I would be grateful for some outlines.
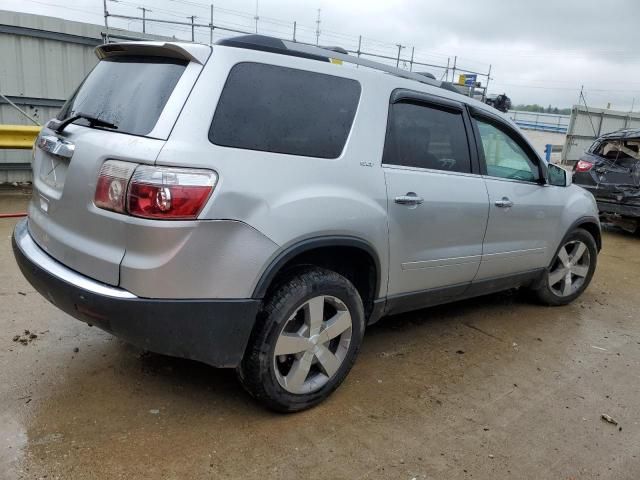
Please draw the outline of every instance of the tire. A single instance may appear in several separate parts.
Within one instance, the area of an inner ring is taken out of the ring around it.
[[[598,252],[596,242],[590,233],[582,229],[578,228],[564,238],[551,263],[547,268],[539,285],[534,291],[538,301],[548,306],[559,306],[569,304],[581,295],[590,283],[596,268]],[[575,258],[582,250],[579,244],[585,247],[581,257],[576,260]],[[567,269],[567,261],[573,262]],[[566,277],[568,272],[570,276]]]
[[[256,399],[269,408],[281,412],[294,412],[311,408],[326,399],[344,380],[356,359],[365,329],[365,320],[363,304],[357,290],[348,279],[332,271],[319,268],[306,268],[296,272],[280,283],[266,299],[251,337],[242,362],[237,371],[242,386]]]

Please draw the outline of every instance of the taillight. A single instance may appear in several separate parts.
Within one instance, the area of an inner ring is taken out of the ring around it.
[[[163,219],[195,219],[201,211],[212,192],[217,180],[217,176],[213,171],[205,170],[161,167],[140,166],[136,170],[129,184],[127,209],[129,214],[141,217]]]
[[[145,218],[164,219],[196,219],[211,194],[217,181],[216,173],[208,170],[149,166],[114,160],[108,160],[102,165],[97,184],[94,201],[95,205],[100,208]]]
[[[109,160],[103,164],[99,174],[94,200],[95,205],[100,208],[121,213],[125,213],[126,203],[126,198],[128,183],[137,165],[133,163],[114,160]]]
[[[591,170],[593,168],[594,164],[590,162],[583,160],[579,160],[576,165],[575,170],[575,172],[587,172]]]

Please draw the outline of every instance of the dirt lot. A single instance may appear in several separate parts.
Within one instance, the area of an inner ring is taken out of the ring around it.
[[[236,382],[233,371],[216,370],[203,365],[141,352],[56,310],[28,286],[13,261],[9,239],[15,220],[0,221],[0,478],[89,479],[313,478],[384,479],[640,479],[640,334],[638,285],[640,281],[640,240],[616,230],[607,231],[594,282],[579,302],[564,308],[545,308],[530,304],[518,294],[501,294],[386,319],[368,331],[361,356],[345,383],[328,402],[310,411],[288,417],[269,413],[249,399]],[[0,213],[24,209],[26,199],[0,195]],[[602,421],[601,414],[608,414],[619,422],[618,426]],[[12,340],[19,334],[26,344]]]

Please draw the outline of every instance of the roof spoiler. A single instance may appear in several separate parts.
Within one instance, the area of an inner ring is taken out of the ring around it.
[[[102,60],[109,57],[133,55],[156,56],[174,58],[204,64],[207,60],[211,52],[211,47],[199,44],[189,44],[165,42],[124,42],[120,43],[113,43],[100,45],[94,49],[98,58]]]

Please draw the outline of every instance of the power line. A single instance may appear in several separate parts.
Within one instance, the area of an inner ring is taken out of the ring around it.
[[[526,84],[513,83],[495,82],[502,86],[518,87],[527,88],[537,89],[552,90],[565,90],[574,91],[578,88],[574,87],[569,87],[547,86],[536,85]],[[592,92],[627,93],[631,93],[638,92],[640,89],[636,90],[629,89],[621,90],[617,89],[597,88],[589,88],[585,91]]]

